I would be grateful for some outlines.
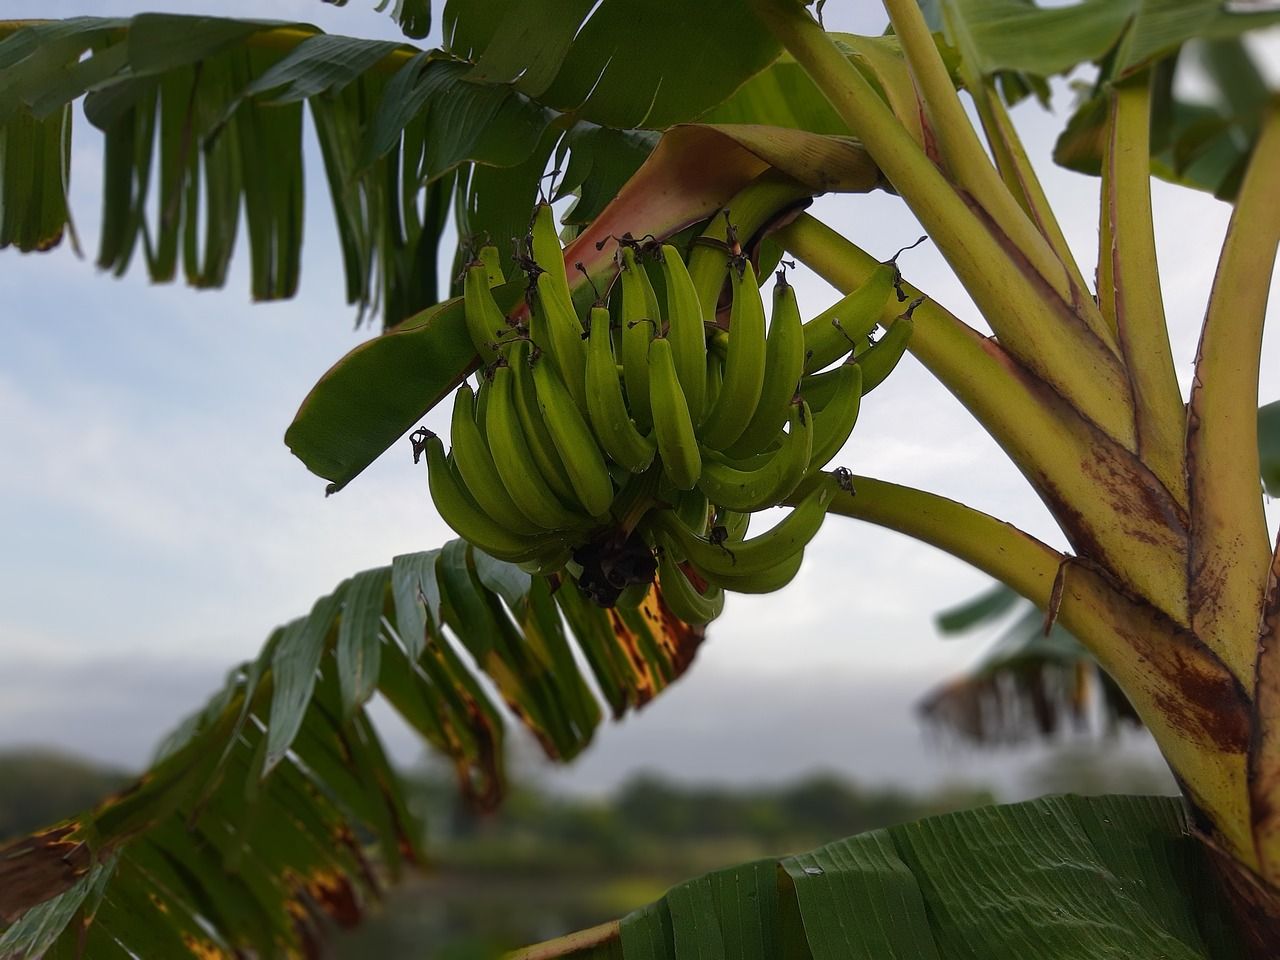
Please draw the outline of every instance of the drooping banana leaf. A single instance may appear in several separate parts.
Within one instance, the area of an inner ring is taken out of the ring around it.
[[[777,958],[939,960],[956,957],[996,960],[1093,960],[1147,957],[1169,960],[1232,960],[1242,955],[1231,931],[1228,909],[1213,886],[1202,845],[1193,838],[1181,800],[1156,797],[1081,797],[1068,795],[938,816],[837,841],[809,852],[718,871],[673,887],[664,897],[611,925],[516,952],[508,960],[570,957],[581,960],[769,960]]]
[[[381,311],[388,326],[438,301],[451,287],[436,267],[440,239],[452,209],[461,242],[454,267],[476,241],[497,243],[509,272],[513,238],[523,233],[550,157],[573,168],[554,191],[558,197],[576,193],[575,223],[592,219],[651,150],[656,138],[644,129],[695,118],[777,57],[778,45],[746,16],[745,0],[717,0],[687,8],[677,19],[662,4],[607,1],[601,4],[452,3],[444,11],[446,48],[426,52],[410,45],[326,35],[306,24],[149,14],[128,19],[87,17],[25,25],[0,23],[0,160],[4,161],[0,198],[0,243],[34,251],[56,245],[70,216],[66,204],[70,143],[69,104],[84,96],[86,116],[105,134],[101,267],[122,274],[139,255],[154,281],[171,281],[179,272],[194,286],[223,285],[243,213],[250,247],[254,299],[288,298],[297,288],[303,231],[302,104],[312,114],[342,250],[349,302]],[[424,36],[431,13],[425,0],[399,0],[392,11],[410,36]],[[738,22],[734,44],[712,43],[717,23]]]
[[[962,633],[997,623],[1014,610],[1017,614],[983,656],[962,674],[933,688],[917,706],[925,720],[976,744],[1010,744],[1037,737],[1052,738],[1063,727],[1087,728],[1091,720],[1099,720],[1109,731],[1124,723],[1139,724],[1132,707],[1117,686],[1101,671],[1087,651],[1068,631],[1055,622],[1046,636],[1043,613],[1002,584],[936,616],[936,624],[944,634]]]
[[[441,549],[395,558],[391,565],[357,574],[317,601],[309,613],[274,631],[257,658],[233,669],[221,691],[166,738],[152,767],[131,786],[83,814],[0,849],[0,924],[13,923],[0,937],[0,957],[74,956],[80,937],[88,937],[88,956],[216,957],[312,954],[324,923],[354,924],[385,883],[422,858],[422,826],[416,822],[366,707],[379,694],[428,745],[450,759],[465,797],[482,809],[498,803],[504,789],[504,708],[532,734],[550,759],[568,761],[589,743],[606,707],[615,718],[643,705],[683,674],[698,649],[703,633],[673,618],[654,589],[637,608],[604,611],[576,593],[453,541]]]

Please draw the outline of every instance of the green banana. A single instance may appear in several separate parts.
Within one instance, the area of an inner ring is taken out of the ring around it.
[[[535,295],[530,307],[530,334],[535,343],[552,361],[579,410],[586,411],[585,391],[586,345],[583,339],[583,327],[572,307],[572,302],[561,298],[555,288],[555,283],[550,273],[544,272],[537,276]]]
[[[831,307],[803,325],[805,356],[804,373],[811,373],[821,369],[853,350],[860,340],[873,330],[894,293],[898,273],[896,265],[891,261],[879,265],[861,286],[852,291]]]
[[[524,562],[546,554],[548,550],[548,543],[544,534],[533,538],[514,533],[485,513],[472,499],[453,471],[450,461],[447,457],[441,439],[435,434],[427,433],[424,445],[427,460],[429,489],[434,503],[442,518],[458,534],[485,552],[509,562]]]
[[[561,306],[572,314],[574,309],[565,266],[563,252],[551,205],[544,202],[538,204],[531,222],[529,236],[529,251],[537,266],[547,274],[553,292],[551,297],[560,301]]]
[[[662,265],[666,288],[666,316],[675,369],[693,419],[696,423],[703,416],[706,391],[706,343],[702,307],[685,264],[675,247],[668,244],[662,247]]]
[[[650,395],[655,436],[665,475],[678,490],[688,490],[694,487],[701,472],[702,461],[689,410],[677,379],[669,341],[664,336],[652,340],[649,351]]]
[[[782,588],[792,581],[798,572],[803,561],[805,549],[801,548],[775,565],[748,575],[738,576],[708,576],[708,581],[714,583],[724,589],[739,593],[756,594],[770,593]]]
[[[632,418],[641,432],[647,432],[652,426],[648,363],[649,345],[660,323],[660,317],[652,312],[652,304],[656,299],[646,273],[636,260],[633,248],[623,247],[620,269],[620,288],[622,300],[620,313],[621,327],[621,356],[628,403]]]
[[[765,314],[754,271],[749,261],[743,260],[741,272],[731,267],[730,276],[733,290],[727,358],[724,367],[723,381],[715,403],[710,409],[699,427],[700,438],[706,446],[719,450],[726,450],[737,441],[754,415],[761,393],[765,364]]]
[[[846,361],[829,374],[834,378],[834,390],[826,404],[814,416],[813,445],[805,476],[820,470],[836,456],[847,441],[852,432],[858,416],[862,393],[863,371],[856,362]]]
[[[501,256],[497,247],[492,245],[486,245],[479,251],[477,259],[483,264],[487,275],[488,284],[491,288],[503,284],[505,280],[501,265]]]
[[[464,383],[455,394],[451,424],[452,455],[465,487],[481,510],[502,526],[515,534],[532,535],[543,529],[529,520],[511,498],[499,477],[487,443],[475,419],[473,393],[469,385]]]
[[[656,443],[653,437],[640,432],[629,415],[613,355],[609,310],[596,306],[592,309],[586,370],[586,400],[589,417],[596,436],[609,457],[633,473],[641,473],[651,464],[656,453]]]
[[[760,397],[754,413],[742,434],[728,452],[730,456],[737,457],[758,452],[775,437],[789,415],[789,410],[803,372],[805,349],[801,318],[794,287],[786,281],[784,274],[780,269],[774,290],[772,317],[766,341],[766,363]]]
[[[533,362],[533,379],[539,407],[562,463],[568,473],[577,498],[591,517],[602,517],[607,514],[614,497],[613,486],[604,457],[586,421],[575,405],[565,385],[544,355]]]
[[[909,316],[901,316],[892,323],[884,335],[873,345],[861,353],[855,355],[854,359],[862,371],[861,393],[865,395],[882,383],[894,369],[906,351],[913,329],[913,322]]]
[[[492,296],[486,268],[479,260],[467,267],[464,283],[464,316],[468,331],[480,357],[482,365],[492,364],[499,356],[496,343],[508,327],[506,318]]]
[[[582,528],[585,518],[570,510],[560,501],[542,476],[533,466],[533,457],[520,422],[510,366],[500,366],[495,370],[487,410],[486,431],[497,472],[513,501],[531,521],[549,530]]]
[[[780,447],[760,466],[746,470],[712,456],[705,457],[698,484],[712,502],[723,508],[739,512],[753,512],[777,505],[792,492],[803,478],[810,463],[815,430],[814,417],[806,403],[802,401],[792,407],[790,429]]]
[[[677,618],[689,624],[706,625],[721,614],[724,604],[724,592],[719,586],[708,585],[704,591],[698,591],[669,549],[662,549],[659,554],[658,569],[658,583],[662,598],[667,607]]]
[[[512,371],[513,391],[518,418],[538,472],[560,500],[566,503],[576,502],[573,486],[556,449],[544,419],[540,416],[529,361],[532,348],[527,341],[516,341],[508,355],[508,362]]]
[[[768,531],[752,539],[731,543],[714,543],[695,534],[678,521],[672,511],[654,511],[653,520],[659,532],[672,536],[688,561],[711,578],[749,578],[775,567],[805,547],[821,527],[828,506],[835,493],[830,484],[820,484],[793,509],[789,515]]]

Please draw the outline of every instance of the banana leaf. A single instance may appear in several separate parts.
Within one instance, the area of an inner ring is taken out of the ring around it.
[[[198,288],[225,284],[244,204],[254,299],[288,298],[297,290],[303,227],[302,104],[312,115],[343,257],[348,301],[365,313],[380,310],[388,327],[438,301],[451,290],[449,276],[437,275],[438,251],[450,209],[458,213],[453,277],[476,241],[497,243],[507,272],[513,267],[511,239],[523,233],[550,157],[565,174],[554,195],[576,195],[575,223],[592,220],[655,146],[654,130],[699,116],[777,58],[778,44],[747,15],[745,0],[718,0],[693,6],[674,19],[663,6],[622,0],[570,5],[520,1],[444,5],[444,50],[325,34],[308,24],[155,14],[128,19],[87,17],[30,24],[0,22],[0,66],[6,81],[0,93],[0,244],[38,251],[58,243],[69,221],[70,104],[83,96],[87,118],[104,133],[102,232],[97,265],[120,275],[141,251],[152,281],[169,282],[179,275]],[[427,0],[397,0],[390,11],[409,37],[425,37],[432,14]],[[726,21],[738,23],[733,44],[707,42]]]
[[[782,957],[842,960],[854,957],[926,960],[966,956],[994,960],[1097,960],[1101,958],[1160,957],[1170,960],[1232,960],[1242,955],[1230,927],[1230,913],[1212,885],[1211,872],[1179,799],[1152,797],[1082,797],[1068,795],[943,815],[839,840],[812,851],[718,871],[671,888],[663,898],[609,925],[516,952],[508,960],[547,960],[556,956],[584,960],[771,960]]]
[[[357,574],[317,601],[309,613],[273,631],[257,658],[233,668],[222,689],[164,739],[153,764],[139,779],[92,810],[0,848],[0,925],[0,957],[72,956],[87,936],[90,956],[204,957],[313,955],[327,927],[356,923],[387,883],[424,858],[423,830],[387,757],[367,705],[376,693],[424,742],[454,765],[459,789],[474,807],[490,810],[503,796],[505,730],[514,716],[553,761],[569,761],[587,746],[607,709],[615,719],[647,703],[682,675],[691,663],[704,634],[672,617],[655,587],[636,609],[601,610],[566,587],[488,557],[460,540],[437,550],[397,557],[390,565]]]

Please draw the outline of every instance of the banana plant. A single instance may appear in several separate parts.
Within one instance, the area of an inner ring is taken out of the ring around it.
[[[659,4],[452,1],[444,6],[445,50],[326,37],[306,26],[158,17],[13,25],[0,47],[3,192],[0,241],[39,250],[66,232],[70,103],[84,94],[87,115],[106,134],[102,265],[124,271],[140,243],[153,278],[222,284],[244,206],[255,297],[289,296],[299,280],[302,103],[313,112],[354,303],[382,303],[389,330],[343,358],[312,390],[285,436],[292,450],[335,491],[350,483],[479,363],[458,298],[434,304],[440,284],[429,266],[451,200],[464,237],[495,241],[520,233],[548,162],[564,165],[563,195],[578,195],[566,261],[581,299],[616,270],[607,239],[628,234],[673,240],[725,210],[751,256],[788,254],[851,295],[883,265],[803,209],[817,193],[892,189],[926,228],[993,333],[988,337],[904,280],[899,292],[916,302],[908,348],[1001,446],[1057,520],[1072,552],[1058,552],[1001,520],[939,495],[867,477],[843,477],[829,511],[897,530],[972,562],[1069,630],[1112,678],[1161,747],[1183,790],[1181,806],[1049,803],[921,824],[687,884],[621,923],[532,949],[526,956],[750,956],[741,931],[773,930],[751,939],[754,955],[997,956],[1270,956],[1280,937],[1280,654],[1280,553],[1268,544],[1254,437],[1263,318],[1280,229],[1280,104],[1248,66],[1238,36],[1280,15],[1199,0],[1094,0],[1055,9],[977,0],[884,0],[892,31],[884,36],[835,35],[799,0],[713,0],[672,15]],[[34,839],[2,861],[16,899],[8,945],[70,951],[103,903],[118,910],[158,876],[125,870],[115,894],[99,868],[170,823],[200,824],[203,809],[153,776],[138,788],[179,821],[125,812],[118,833],[86,823]],[[1180,395],[1164,317],[1153,238],[1150,179],[1153,172],[1234,204],[1203,326],[1189,403]],[[1045,91],[1049,76],[1095,61],[1098,76],[1058,142],[1057,160],[1100,177],[1099,269],[1091,284],[1076,262],[1006,109],[1012,100]],[[168,886],[195,927],[241,937],[246,917],[196,892]],[[1175,79],[1199,42],[1220,107],[1184,104]],[[370,683],[339,628],[338,703]],[[258,749],[276,722],[255,712],[233,743]],[[132,951],[118,925],[98,936],[104,952]],[[890,334],[901,319],[895,303],[879,319]],[[290,899],[278,896],[265,911],[278,922]],[[253,810],[241,787],[230,810]],[[301,701],[324,705],[320,685]],[[731,29],[733,43],[705,43]],[[976,128],[958,91],[976,107]]]

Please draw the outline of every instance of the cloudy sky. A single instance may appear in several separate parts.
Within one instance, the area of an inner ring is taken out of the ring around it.
[[[338,358],[370,334],[343,303],[340,268],[323,181],[309,181],[302,293],[287,304],[251,305],[243,256],[222,292],[150,285],[139,267],[120,279],[99,274],[91,263],[99,218],[100,137],[78,116],[72,176],[72,207],[88,257],[78,260],[67,246],[37,257],[0,252],[0,445],[5,457],[0,486],[0,744],[52,742],[124,763],[139,763],[162,732],[209,692],[230,665],[254,654],[272,626],[295,616],[348,574],[449,538],[403,445],[394,449],[332,499],[282,444],[282,434],[310,385]],[[989,771],[989,761],[929,747],[910,718],[911,705],[930,685],[975,659],[983,639],[941,641],[932,627],[932,614],[986,587],[986,578],[942,553],[864,524],[834,518],[809,551],[801,578],[779,595],[732,598],[690,677],[645,715],[602,734],[592,754],[559,782],[586,789],[606,785],[637,764],[732,779],[831,766],[869,778],[916,782]],[[858,429],[838,462],[865,473],[947,494],[1009,520],[1058,547],[1064,540],[1020,477],[956,402],[911,359],[865,404]],[[1166,306],[1184,391],[1228,208],[1212,199],[1156,183],[1154,197]],[[1024,105],[1015,114],[1086,275],[1093,273],[1096,239],[1097,182],[1054,168],[1047,157],[1067,107],[1060,96],[1057,114]],[[882,196],[819,199],[812,211],[881,257],[914,240],[922,231],[898,200]],[[332,31],[396,38],[394,27],[365,0],[339,11],[311,0],[272,3],[272,17],[306,19]],[[925,246],[905,256],[903,266],[912,281],[975,326],[982,322],[935,252]],[[72,0],[6,0],[5,17],[193,10],[188,3]],[[833,291],[803,268],[793,276],[806,315],[833,301]],[[1280,338],[1273,322],[1264,360],[1263,402],[1280,398]],[[847,11],[830,4],[828,27],[879,33],[883,18]],[[220,0],[219,15],[260,15],[261,2]]]

